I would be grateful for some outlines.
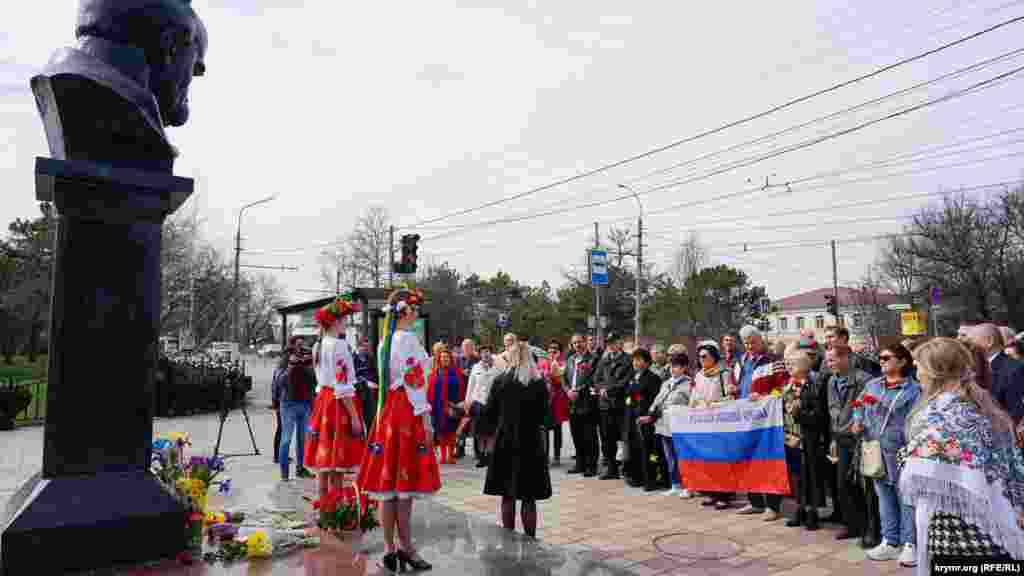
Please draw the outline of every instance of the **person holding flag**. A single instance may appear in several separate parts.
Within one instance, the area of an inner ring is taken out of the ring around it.
[[[438,463],[433,450],[434,430],[427,394],[426,375],[431,372],[431,360],[412,329],[425,298],[419,290],[403,288],[395,291],[389,296],[385,310],[387,329],[378,354],[380,387],[377,414],[369,435],[369,440],[356,483],[367,496],[379,502],[387,551],[381,562],[384,568],[392,572],[409,565],[415,570],[429,570],[432,566],[423,560],[412,547],[411,532],[412,500],[428,496],[440,490],[440,477]],[[399,542],[395,543],[396,530]]]

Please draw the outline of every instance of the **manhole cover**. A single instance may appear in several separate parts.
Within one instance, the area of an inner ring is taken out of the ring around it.
[[[680,533],[660,536],[654,539],[654,547],[665,555],[692,559],[709,560],[719,560],[733,557],[739,554],[743,548],[741,544],[718,535],[709,535],[697,533]]]

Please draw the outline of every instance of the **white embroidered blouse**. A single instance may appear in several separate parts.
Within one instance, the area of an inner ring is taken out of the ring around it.
[[[333,389],[335,397],[339,399],[353,397],[355,393],[354,385],[356,381],[353,358],[348,342],[331,336],[325,335],[319,344],[316,354],[317,365],[315,370],[317,379],[317,392],[325,388]]]
[[[390,362],[390,389],[395,390],[404,387],[406,395],[413,407],[413,413],[418,416],[431,410],[431,406],[428,402],[427,398],[426,375],[430,373],[432,360],[423,348],[414,332],[399,330],[394,334],[391,345]]]

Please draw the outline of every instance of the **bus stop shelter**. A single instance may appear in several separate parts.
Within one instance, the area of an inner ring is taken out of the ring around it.
[[[353,299],[359,304],[360,310],[353,319],[360,336],[365,336],[369,341],[371,350],[377,350],[385,317],[383,309],[391,290],[386,288],[357,288],[352,291]],[[288,324],[289,316],[312,314],[317,309],[331,303],[336,297],[332,296],[291,304],[275,309],[281,317],[281,330],[280,339],[282,352],[286,349],[289,335]],[[429,352],[430,332],[429,303],[420,310],[421,321],[417,327],[421,342]]]

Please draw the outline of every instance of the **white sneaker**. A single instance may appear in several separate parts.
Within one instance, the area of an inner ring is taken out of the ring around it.
[[[867,557],[876,561],[885,561],[894,560],[900,557],[901,553],[901,549],[897,547],[889,545],[884,539],[883,542],[876,547],[866,552]]]
[[[682,499],[690,499],[694,497],[694,494],[692,493],[687,489],[682,489],[679,493],[679,497]]]
[[[767,509],[765,513],[765,517],[762,519],[766,522],[772,522],[778,520],[779,516],[779,513],[771,509]]]
[[[679,489],[675,487],[670,488],[672,489],[662,493],[666,496],[670,496],[669,497],[678,495],[679,493]]]
[[[904,546],[899,556],[899,564],[905,567],[914,567],[917,565],[916,548],[914,544],[907,543]]]
[[[764,512],[764,509],[756,508],[749,504],[741,509],[736,513],[739,515],[749,515],[760,514]]]

